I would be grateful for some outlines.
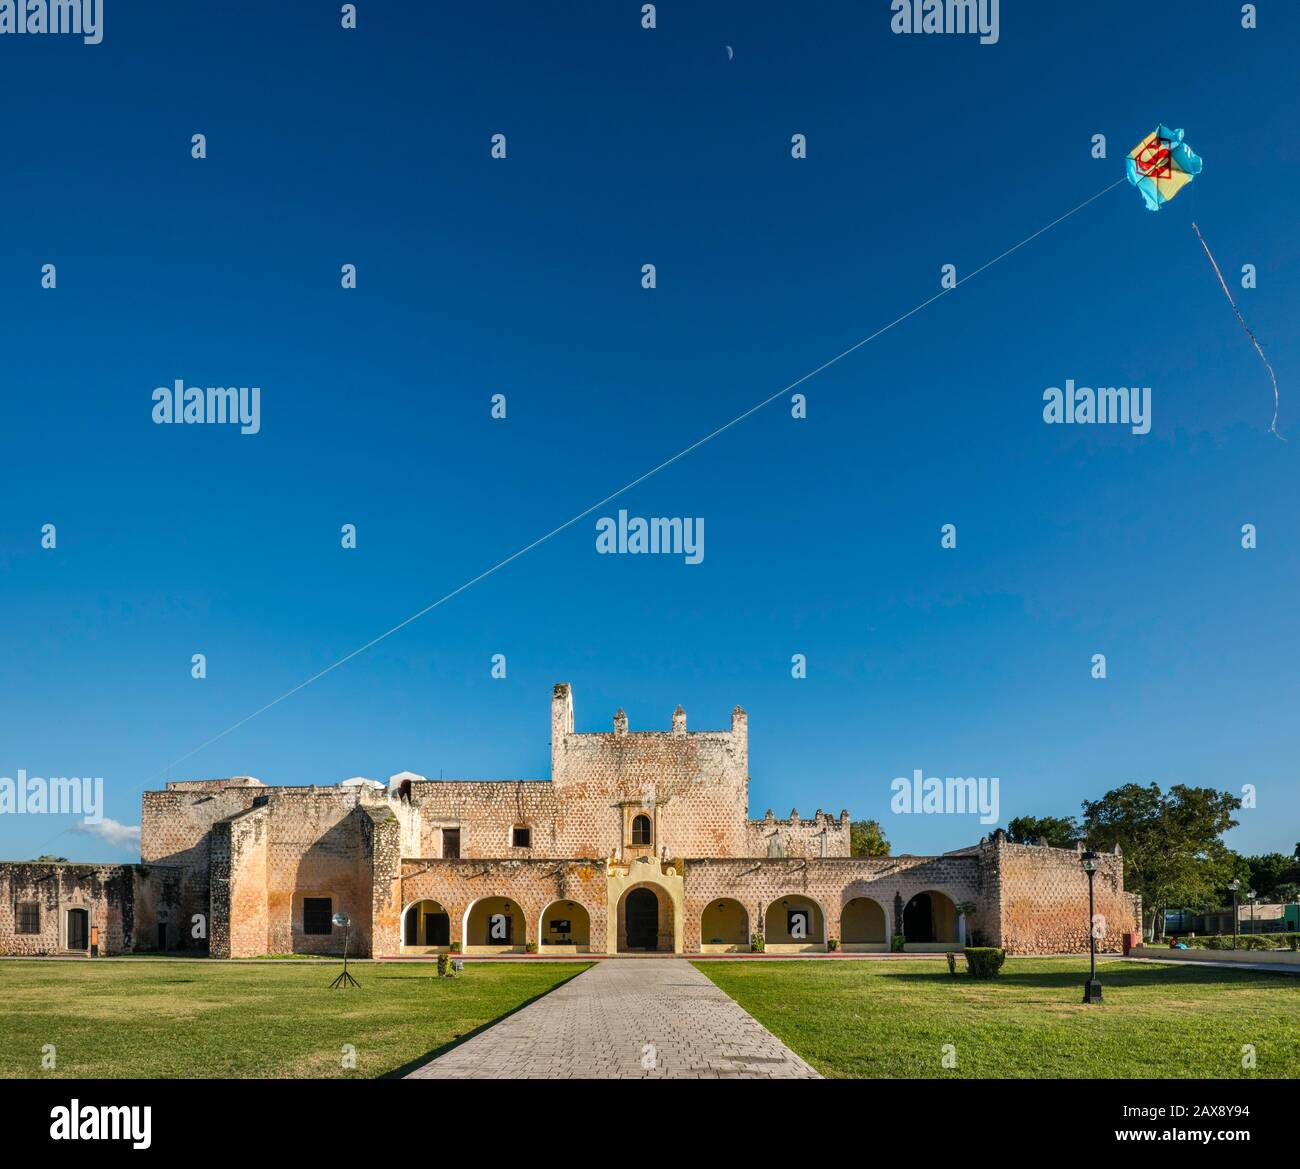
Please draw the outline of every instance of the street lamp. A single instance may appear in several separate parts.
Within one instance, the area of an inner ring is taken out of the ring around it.
[[[1099,857],[1095,851],[1089,850],[1083,853],[1081,859],[1082,865],[1088,877],[1089,898],[1090,977],[1085,987],[1083,1002],[1087,1004],[1101,1004],[1103,1001],[1100,983],[1096,976],[1096,945],[1094,883]]]
[[[1247,899],[1250,903],[1251,911],[1251,927],[1250,932],[1253,936],[1256,932],[1255,925],[1255,905],[1257,894],[1253,889],[1247,892]]]
[[[1233,896],[1233,950],[1238,949],[1238,893],[1240,889],[1241,883],[1239,879],[1235,878],[1228,883],[1228,887],[1231,891]]]

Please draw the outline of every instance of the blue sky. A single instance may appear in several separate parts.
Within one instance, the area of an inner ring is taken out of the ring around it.
[[[604,730],[621,704],[635,729],[665,729],[679,701],[694,729],[726,727],[734,703],[750,712],[751,812],[827,809],[880,818],[897,851],[941,852],[988,832],[974,817],[890,815],[890,780],[913,773],[999,776],[1002,816],[1077,813],[1080,801],[1128,780],[1259,788],[1230,843],[1242,851],[1290,850],[1300,833],[1296,688],[1300,327],[1294,4],[1260,3],[1259,30],[1241,30],[1238,3],[1042,5],[1003,0],[999,41],[891,34],[885,1],[806,6],[664,2],[647,32],[633,3],[360,4],[360,28],[342,32],[336,4],[109,4],[102,45],[55,37],[0,37],[2,396],[0,439],[0,775],[103,775],[108,817],[138,825],[140,792],[170,779],[246,774],[293,785],[412,771],[457,778],[547,778],[550,684],[574,684],[578,730]],[[1125,184],[807,383],[807,420],[779,401],[179,765],[174,760],[933,295],[946,262],[967,274],[1123,175],[1123,154],[1160,120],[1185,128],[1205,173],[1159,214]],[[1065,381],[1152,386],[1153,430],[1044,425],[1042,391]],[[152,390],[175,381],[261,386],[262,430],[152,424]],[[705,517],[706,559],[596,555],[594,520],[622,506],[634,515]],[[128,859],[130,850],[71,830],[72,818],[0,816],[0,856]],[[1244,262],[1258,266],[1258,289],[1237,293],[1281,383],[1283,444],[1268,434],[1272,390],[1191,232],[1196,217],[1234,290]],[[506,394],[508,419],[489,418],[491,394]],[[958,549],[940,549],[942,524],[957,524]],[[40,549],[43,523],[57,524],[58,549]],[[492,134],[507,134],[508,158],[489,158]],[[357,524],[358,548],[340,548],[341,524]],[[208,678],[190,678],[191,654],[207,654]],[[39,288],[44,263],[57,264],[58,289]],[[1258,525],[1259,548],[1239,547],[1245,522]],[[195,132],[207,134],[208,159],[189,157]],[[359,266],[356,291],[338,285],[347,262]],[[807,135],[808,158],[790,158],[793,133]],[[1108,158],[1090,158],[1092,135],[1107,135]]]

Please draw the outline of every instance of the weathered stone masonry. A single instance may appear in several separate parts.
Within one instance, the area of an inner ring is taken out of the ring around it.
[[[747,717],[737,706],[727,731],[690,732],[679,706],[667,732],[631,732],[621,709],[610,732],[575,733],[572,691],[562,683],[552,693],[552,774],[550,780],[436,781],[403,772],[385,784],[358,779],[330,786],[273,787],[250,777],[177,782],[144,794],[140,865],[0,864],[0,953],[57,954],[83,950],[82,925],[97,927],[100,952],[198,949],[219,957],[341,952],[344,933],[329,920],[338,912],[348,916],[350,952],[377,956],[424,955],[458,947],[469,953],[606,953],[647,950],[723,952],[747,950],[756,933],[776,952],[824,952],[832,939],[849,951],[887,950],[894,935],[906,935],[906,950],[947,950],[971,938],[1018,952],[1078,952],[1088,945],[1087,883],[1077,852],[1009,844],[1000,831],[977,846],[941,856],[849,857],[849,813],[749,819]],[[1138,901],[1122,889],[1122,857],[1107,855],[1096,878],[1097,910],[1105,924],[1104,949],[1118,949],[1122,933],[1139,929]]]

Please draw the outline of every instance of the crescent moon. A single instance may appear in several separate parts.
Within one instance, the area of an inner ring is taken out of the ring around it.
[[[726,50],[730,61],[734,56],[733,48],[729,45],[726,46]]]

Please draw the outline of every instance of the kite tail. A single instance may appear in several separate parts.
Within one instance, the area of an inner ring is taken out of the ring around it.
[[[1274,372],[1259,342],[1242,315],[1233,298],[1218,266],[1195,221],[1192,226],[1212,266],[1224,293],[1243,329],[1259,354],[1272,383],[1275,402],[1275,410],[1270,430],[1277,438],[1284,440],[1277,430],[1279,399],[1278,386]]]

